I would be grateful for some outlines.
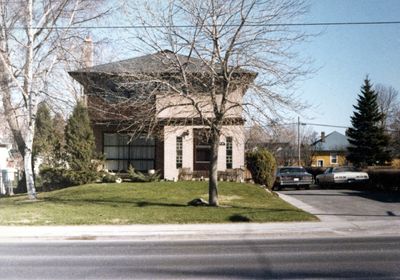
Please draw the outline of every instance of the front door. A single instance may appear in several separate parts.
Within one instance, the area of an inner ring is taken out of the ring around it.
[[[194,138],[193,145],[194,145],[193,149],[194,153],[194,170],[197,171],[207,171],[209,170],[211,151],[211,143],[209,135],[209,131],[205,129],[195,129],[193,130]]]

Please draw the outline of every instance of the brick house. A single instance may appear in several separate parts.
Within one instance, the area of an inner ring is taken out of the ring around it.
[[[206,176],[208,172],[210,156],[210,145],[204,120],[213,116],[212,109],[207,91],[208,68],[202,60],[174,54],[169,50],[121,61],[90,67],[68,73],[84,87],[91,122],[95,136],[97,151],[105,155],[105,168],[117,172],[126,171],[130,165],[137,169],[145,172],[152,169],[159,170],[164,178],[170,180],[178,178],[182,169],[191,172],[200,172]],[[223,171],[244,168],[244,122],[241,104],[249,83],[253,81],[256,75],[254,72],[238,70],[236,79],[238,83],[228,96],[232,104],[238,104],[224,118],[224,124],[218,152],[218,170]],[[179,73],[174,62],[184,63],[191,80],[190,84],[194,84],[198,92],[191,93],[190,99],[171,89],[175,86],[179,86]],[[201,104],[202,119],[188,100]]]

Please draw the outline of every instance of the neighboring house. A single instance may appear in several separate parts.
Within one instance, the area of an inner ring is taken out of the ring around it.
[[[204,117],[212,116],[211,101],[206,93],[209,89],[204,87],[208,82],[199,83],[198,77],[210,77],[204,74],[208,69],[202,60],[174,54],[169,51],[165,51],[121,61],[86,68],[68,73],[84,87],[90,117],[95,136],[97,151],[105,154],[105,169],[118,172],[125,171],[131,166],[138,170],[147,172],[152,169],[159,170],[165,179],[173,180],[178,178],[180,170],[199,171],[206,175],[209,167],[210,151],[210,143],[205,134],[207,130],[197,112],[189,105],[182,104],[189,101],[163,84],[168,84],[179,75],[174,64],[169,62],[178,59],[184,63],[199,88],[199,94],[194,94],[190,97],[195,101],[200,99]],[[234,169],[244,168],[244,122],[241,106],[236,106],[225,118],[219,149],[218,170],[223,171]],[[240,104],[249,84],[255,77],[254,72],[238,71],[238,81],[244,77],[249,82],[237,85],[230,95],[232,104]],[[135,122],[143,110],[149,112],[148,121]],[[150,128],[156,128],[156,133],[149,135],[146,131],[146,124]],[[138,131],[138,126],[143,126],[139,129],[143,133],[131,139],[132,133]],[[146,95],[145,90],[152,91],[151,97]],[[157,79],[157,85],[152,84]],[[152,81],[148,77],[155,77]],[[126,107],[119,105],[124,103]]]
[[[323,132],[321,132],[321,138],[312,144],[313,155],[312,166],[325,167],[337,166],[342,165],[347,165],[348,163],[346,159],[347,149],[349,145],[348,138],[344,135],[336,131],[335,131],[327,135]]]
[[[22,159],[17,151],[13,149],[11,144],[0,144],[0,194],[13,193],[12,187],[17,183],[18,177],[18,171],[20,168],[21,161]],[[8,186],[11,188],[7,191]]]

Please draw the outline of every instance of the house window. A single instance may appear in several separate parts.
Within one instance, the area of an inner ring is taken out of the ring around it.
[[[104,133],[103,144],[103,151],[106,160],[105,163],[106,169],[116,172],[128,170],[129,166],[131,166],[140,171],[147,171],[150,169],[154,169],[155,163],[155,142],[153,138],[149,138],[144,135],[142,135],[132,140],[130,135],[126,134],[108,133]]]
[[[182,155],[183,157],[183,148],[182,137],[176,137],[176,168],[182,168],[182,164],[183,160]]]
[[[232,169],[233,165],[233,150],[232,141],[232,137],[226,137],[226,168],[228,169]]]
[[[317,160],[317,167],[323,167],[324,165],[324,161],[322,160]]]
[[[335,153],[331,153],[330,156],[330,163],[333,164],[337,164],[338,162],[337,158],[337,154]]]

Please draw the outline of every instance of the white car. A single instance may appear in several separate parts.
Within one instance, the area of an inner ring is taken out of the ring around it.
[[[353,167],[347,167],[330,167],[322,174],[316,176],[316,184],[321,185],[345,184],[360,184],[365,183],[369,180],[369,176],[366,172],[358,171]]]

